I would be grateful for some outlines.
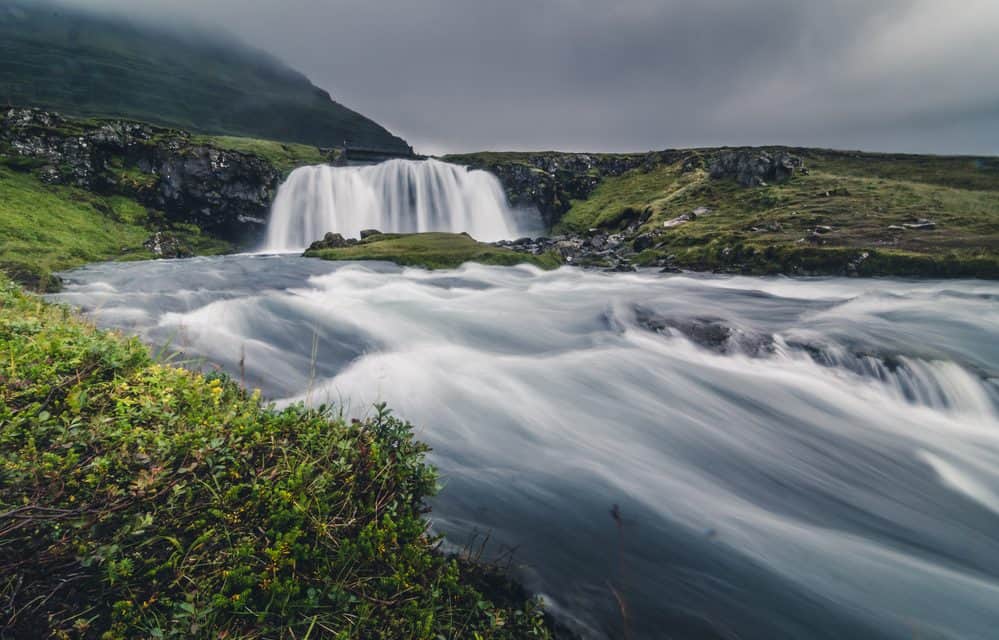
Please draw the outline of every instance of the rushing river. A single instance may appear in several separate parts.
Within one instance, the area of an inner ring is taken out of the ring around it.
[[[457,271],[429,272],[384,265],[335,264],[290,257],[237,256],[220,258],[94,265],[69,274],[69,286],[56,298],[80,306],[104,326],[119,327],[209,366],[220,366],[276,399],[345,404],[350,414],[364,414],[379,400],[416,425],[417,436],[431,445],[445,487],[433,504],[432,525],[459,546],[488,538],[487,554],[508,555],[526,583],[590,638],[999,638],[999,283],[979,282],[716,277],[467,266]]]

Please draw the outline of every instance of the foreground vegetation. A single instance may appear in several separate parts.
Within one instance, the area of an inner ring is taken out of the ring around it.
[[[528,263],[547,269],[557,268],[561,263],[560,257],[552,253],[536,256],[478,242],[466,234],[436,233],[382,234],[370,236],[356,244],[339,248],[312,250],[306,252],[306,257],[316,257],[328,260],[370,260],[389,261],[405,266],[416,266],[431,269],[455,268],[467,262],[506,266]]]
[[[345,421],[329,409],[295,406],[278,411],[226,379],[155,363],[140,343],[94,329],[63,307],[47,305],[4,279],[0,289],[0,636],[76,638],[549,638],[540,609],[502,579],[435,552],[435,539],[426,534],[424,499],[435,490],[434,472],[423,460],[426,447],[412,440],[410,427],[379,406],[366,421]]]

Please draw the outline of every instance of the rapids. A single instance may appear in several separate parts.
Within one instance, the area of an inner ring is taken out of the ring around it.
[[[441,472],[443,489],[433,503],[432,526],[457,546],[477,545],[488,535],[487,555],[509,558],[527,587],[543,595],[555,612],[589,638],[993,638],[999,622],[999,282],[765,278],[599,273],[568,268],[552,272],[471,265],[440,273],[378,264],[329,263],[287,256],[234,256],[184,260],[93,265],[67,274],[67,289],[53,298],[80,306],[100,324],[133,332],[196,366],[221,367],[280,402],[336,403],[355,416],[382,400],[415,425],[417,437],[434,447],[431,459]]]

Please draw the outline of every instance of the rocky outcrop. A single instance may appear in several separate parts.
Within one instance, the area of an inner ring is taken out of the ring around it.
[[[650,171],[662,165],[680,164],[681,172],[688,173],[706,168],[714,179],[735,178],[742,186],[751,187],[787,181],[796,173],[807,173],[802,158],[785,150],[747,149],[719,150],[668,150],[638,154],[598,154],[549,152],[532,154],[516,153],[493,153],[446,156],[443,160],[494,173],[503,185],[510,205],[517,207],[533,207],[538,210],[547,229],[555,227],[572,205],[572,200],[586,200],[606,177],[619,176],[631,170]]]
[[[798,173],[807,173],[802,158],[785,151],[770,151],[758,149],[741,149],[737,150],[725,150],[717,153],[709,164],[709,175],[715,179],[733,178],[743,187],[754,187],[785,182]]]
[[[494,173],[503,185],[509,202],[513,207],[532,207],[538,210],[547,229],[554,227],[571,206],[572,200],[587,199],[605,177],[616,176],[637,168],[652,168],[660,163],[677,160],[676,152],[665,151],[642,154],[598,154],[549,152],[533,154],[476,154],[448,156],[443,160]]]
[[[185,132],[120,120],[94,122],[71,119],[40,110],[11,108],[3,112],[0,122],[0,145],[9,152],[35,162],[35,172],[46,182],[72,185],[99,193],[128,195],[173,222],[192,223],[215,236],[234,242],[244,241],[261,233],[282,172],[261,158],[204,144]]]
[[[326,249],[334,249],[349,246],[358,242],[356,239],[345,239],[340,233],[327,232],[323,238],[314,242],[308,247],[307,251],[316,251]]]

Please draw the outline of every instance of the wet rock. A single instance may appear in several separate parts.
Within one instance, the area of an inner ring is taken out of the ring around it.
[[[322,239],[314,242],[308,247],[309,251],[340,248],[348,246],[348,242],[340,233],[327,232]]]
[[[636,323],[643,328],[662,334],[678,334],[700,346],[721,353],[730,353],[737,352],[756,357],[771,353],[774,348],[774,341],[772,336],[734,328],[728,325],[722,319],[709,317],[685,317],[664,315],[642,306],[636,306],[634,310]]]
[[[143,243],[144,248],[150,251],[158,258],[180,258],[193,256],[193,252],[188,248],[175,236],[166,232],[158,231]]]

